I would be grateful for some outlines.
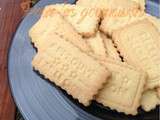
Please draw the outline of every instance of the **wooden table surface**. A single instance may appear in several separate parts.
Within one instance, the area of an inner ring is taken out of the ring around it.
[[[8,79],[7,72],[7,56],[9,49],[10,44],[15,32],[18,25],[22,19],[25,13],[22,8],[22,2],[24,3],[24,0],[0,0],[0,120],[15,120],[15,105],[13,99],[11,95]],[[30,0],[25,0],[25,1],[29,1]]]

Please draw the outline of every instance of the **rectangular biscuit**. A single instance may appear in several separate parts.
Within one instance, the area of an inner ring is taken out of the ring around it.
[[[117,60],[105,59],[107,60],[103,61],[104,66],[112,73],[112,75],[101,91],[99,93],[96,98],[96,101],[103,104],[105,106],[110,107],[110,108],[118,111],[119,112],[123,112],[126,114],[130,114],[134,115],[137,114],[137,109],[140,105],[140,101],[142,93],[144,89],[144,85],[146,81],[146,74],[141,71],[137,70],[130,66],[124,63],[116,61]]]
[[[136,10],[140,8],[140,6],[137,2],[130,0],[78,0],[76,3],[76,5],[84,6],[93,8],[97,8],[101,10],[102,11],[102,15],[101,19],[105,19],[104,18],[106,14],[113,15],[115,14],[115,10],[120,9],[126,12],[129,11],[131,11],[135,9]],[[106,30],[105,28],[104,26],[104,30]]]
[[[45,17],[51,14],[55,11],[59,12],[71,25],[76,29],[78,33],[86,37],[90,37],[95,35],[96,31],[97,31],[99,22],[100,22],[101,12],[100,10],[96,8],[92,8],[80,6],[68,4],[56,4],[54,5],[50,5],[46,6],[42,14],[42,17]]]
[[[109,35],[112,36],[113,31],[121,28],[134,22],[139,21],[145,19],[147,19],[155,25],[159,31],[160,33],[160,20],[157,18],[148,14],[143,11],[136,10],[130,11],[126,12],[128,13],[123,13],[121,10],[122,14],[120,14],[120,10],[118,10],[114,12],[116,13],[112,15],[113,14],[105,14],[104,18],[101,23],[100,28],[100,30],[104,32],[104,33]]]
[[[139,68],[146,72],[147,72],[149,77],[147,81],[146,88],[154,88],[160,86],[160,62],[160,51],[159,53],[160,46],[159,42],[160,38],[160,35],[158,31],[154,25],[146,19],[145,19],[138,22],[135,22],[120,29],[113,32],[113,39],[116,45],[123,56],[127,62],[128,63],[136,67],[137,68]]]
[[[49,39],[51,43],[49,47],[43,51],[38,52],[38,53],[34,58],[32,62],[33,67],[37,70],[43,75],[51,81],[62,88],[62,89],[66,90],[68,94],[72,95],[74,99],[75,98],[78,99],[80,103],[82,103],[86,106],[88,106],[93,98],[98,92],[98,90],[102,88],[104,83],[106,82],[109,75],[109,73],[106,68],[102,66],[95,60],[69,42],[68,42],[55,33],[51,33],[44,39]]]
[[[120,55],[117,50],[114,46],[114,45],[111,39],[107,38],[107,36],[106,36],[102,33],[101,32],[101,37],[102,37],[104,41],[104,45],[106,50],[107,56],[114,59],[118,61],[122,61],[120,57]]]
[[[107,10],[111,8],[115,9],[116,8],[132,9],[136,9],[140,8],[139,4],[138,4],[135,2],[131,0],[78,0],[76,3],[76,5],[87,6],[87,7],[98,8],[105,11],[106,10]]]
[[[107,55],[106,54],[106,50],[104,46],[104,42],[101,36],[101,33],[98,31],[96,34],[96,36],[87,38],[85,39],[92,50],[94,54],[105,58]]]
[[[160,99],[158,97],[155,89],[151,89],[153,90],[148,90],[144,92],[141,99],[141,103],[142,109],[146,111],[147,112],[148,112],[156,108],[156,106],[160,104]]]
[[[144,19],[145,14],[144,11],[140,11],[139,9],[130,10],[116,9],[112,14],[110,13],[109,12],[104,15],[104,19],[102,21],[100,26],[100,30],[104,32],[106,34],[110,36],[112,36],[113,31],[121,28],[127,25],[132,23],[133,22],[138,21]]]
[[[75,45],[86,52],[90,52],[90,48],[89,47],[86,43],[84,39],[78,34],[71,24],[66,21],[60,14],[56,12],[52,12],[52,15],[45,17],[41,17],[37,23],[31,28],[29,32],[29,36],[31,37],[31,40],[38,49],[38,50],[42,50],[48,47],[44,45],[50,44],[46,42],[45,36],[51,31],[58,34],[68,40],[73,44]]]

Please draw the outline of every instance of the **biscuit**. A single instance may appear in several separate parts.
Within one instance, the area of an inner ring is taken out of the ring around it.
[[[117,11],[117,16],[115,13],[115,16],[112,16],[108,14],[107,16],[107,13],[101,23],[100,28],[100,30],[109,35],[112,36],[112,32],[115,30],[119,29],[125,26],[134,22],[142,20],[146,18],[147,19],[155,25],[159,31],[160,33],[160,20],[157,18],[150,15],[146,13],[143,12],[145,11],[134,10],[136,11],[131,11],[123,15],[124,14],[119,14],[119,11]]]
[[[56,5],[52,5],[46,6],[42,14],[42,17],[45,17],[51,14],[56,10],[58,12],[71,24],[76,29],[78,33],[86,37],[89,37],[94,36],[98,28],[98,23],[99,25],[101,15],[101,11],[99,9],[86,7],[73,5],[69,4],[54,4]]]
[[[145,15],[145,19],[146,18],[155,25],[156,29],[157,27],[158,30],[160,34],[160,19],[157,18],[151,15],[146,13]]]
[[[96,34],[96,36],[88,38],[86,38],[86,40],[88,44],[91,48],[94,54],[97,55],[101,56],[102,57],[106,57],[107,55],[106,54],[106,50],[104,46],[104,42],[101,36],[101,33],[98,31]]]
[[[115,11],[119,10],[119,9],[126,12],[129,11],[131,11],[136,10],[140,8],[139,4],[134,1],[130,0],[78,0],[76,4],[76,5],[85,6],[93,8],[97,8],[101,10],[102,11],[102,15],[101,19],[104,19],[104,16],[106,16],[106,14],[110,16],[114,15],[115,13]]]
[[[160,87],[158,88],[157,89],[157,94],[160,100]]]
[[[151,111],[153,109],[159,104],[160,104],[160,99],[158,99],[157,95],[155,90],[153,89],[154,90],[149,90],[144,92],[142,96],[141,103],[142,109],[146,111],[147,112]]]
[[[113,31],[121,28],[127,25],[132,23],[133,22],[138,21],[144,19],[144,15],[145,15],[144,11],[141,11],[137,9],[133,9],[135,10],[127,10],[129,11],[123,10],[118,10],[114,11],[114,14],[105,14],[104,18],[101,23],[100,28],[100,30],[104,32],[106,34],[112,36]]]
[[[145,8],[146,0],[132,0],[138,3],[140,5],[141,9],[141,10],[145,10]]]
[[[112,8],[113,9],[121,8],[122,9],[138,9],[140,8],[139,4],[138,4],[135,2],[131,0],[79,0],[76,2],[76,6],[77,5],[85,6],[93,8],[98,8],[104,11]]]
[[[93,98],[98,92],[98,90],[102,88],[104,83],[106,82],[109,75],[109,73],[106,69],[106,68],[102,66],[95,60],[69,42],[65,40],[58,35],[54,33],[50,33],[44,38],[49,40],[51,43],[49,47],[43,51],[38,52],[36,56],[34,58],[32,62],[32,64],[35,70],[37,70],[48,79],[53,82],[57,85],[61,87],[62,89],[66,90],[68,94],[72,95],[74,99],[75,98],[78,99],[80,103],[85,104],[83,105],[88,106]]]
[[[90,48],[89,47],[86,43],[84,39],[80,36],[72,26],[71,24],[70,24],[66,21],[64,19],[61,15],[56,12],[52,13],[52,15],[45,17],[41,17],[37,23],[31,28],[29,32],[29,36],[31,37],[31,40],[38,49],[38,50],[42,50],[48,47],[44,45],[46,45],[50,43],[51,42],[47,43],[46,42],[45,36],[51,31],[58,34],[66,39],[68,39],[71,43],[75,45],[86,52],[90,52]]]
[[[118,111],[119,112],[124,112],[125,114],[129,114],[136,115],[137,113],[137,109],[140,105],[140,101],[142,93],[144,89],[144,85],[146,81],[146,74],[141,71],[139,71],[128,65],[124,63],[109,59],[105,59],[107,60],[103,61],[104,66],[112,73],[112,75],[101,91],[99,93],[96,98],[96,101],[103,104],[105,106],[110,107],[110,108]],[[123,95],[123,100],[122,98]]]
[[[107,38],[103,33],[101,33],[101,37],[102,37],[104,41],[104,45],[107,53],[107,56],[110,58],[112,58],[118,61],[121,61],[120,54],[118,53],[116,48],[115,48],[113,43],[111,39]]]
[[[138,22],[135,22],[120,29],[113,32],[113,39],[121,54],[125,59],[127,63],[136,67],[137,68],[139,68],[148,73],[148,77],[149,77],[146,84],[146,89],[150,88],[151,89],[160,86],[160,62],[160,53],[159,51],[160,45],[158,41],[160,40],[160,35],[158,31],[154,25],[146,19],[145,19]]]

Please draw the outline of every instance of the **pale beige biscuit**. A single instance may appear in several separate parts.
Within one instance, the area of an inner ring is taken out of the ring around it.
[[[146,0],[132,0],[138,3],[141,7],[142,10],[145,10]]]
[[[125,114],[129,114],[136,115],[137,113],[137,109],[140,105],[140,101],[142,93],[144,89],[144,85],[146,81],[146,74],[141,71],[137,70],[130,66],[124,63],[120,62],[117,61],[117,60],[105,59],[107,60],[103,61],[104,66],[108,68],[108,69],[112,74],[112,75],[105,86],[104,87],[99,93],[96,98],[97,101],[105,106],[107,106],[118,111],[119,112],[124,112]]]
[[[120,55],[117,50],[114,46],[114,45],[111,39],[107,38],[107,36],[106,36],[102,33],[101,32],[101,37],[102,37],[104,41],[104,45],[106,49],[107,56],[114,59],[118,61],[121,61]]]
[[[129,11],[125,13],[122,12],[122,14],[119,13],[120,10],[118,11],[119,10],[115,11],[115,16],[110,15],[108,14],[109,15],[106,14],[100,26],[100,30],[109,35],[112,36],[112,32],[115,30],[119,29],[125,26],[134,22],[142,20],[146,18],[147,19],[153,23],[157,28],[159,31],[160,33],[160,21],[159,19],[148,14],[143,11],[136,10],[132,11]]]
[[[141,11],[137,9],[131,10],[125,11],[127,10],[120,10],[116,9],[118,10],[114,11],[114,14],[105,14],[104,18],[101,23],[100,28],[100,30],[109,35],[112,36],[113,31],[121,28],[128,24],[132,24],[130,23],[144,19],[144,15],[145,15],[144,11]]]
[[[145,14],[145,17],[151,22],[155,25],[159,32],[160,34],[160,19],[153,16],[149,14]]]
[[[73,25],[73,26],[77,31],[77,32],[86,37],[94,36],[98,28],[98,23],[99,25],[101,15],[101,11],[99,9],[86,7],[74,5],[68,4],[54,4],[56,5],[52,5],[46,6],[42,14],[42,17],[45,17],[51,14],[56,10],[57,11],[62,15],[63,15],[66,20],[71,24]]]
[[[106,57],[107,55],[106,54],[106,50],[104,46],[104,42],[102,36],[101,38],[101,33],[99,31],[95,34],[97,35],[93,37],[86,38],[86,40],[88,44],[91,48],[94,54],[98,55],[102,57]]]
[[[110,8],[114,9],[117,8],[132,9],[138,9],[140,8],[139,4],[138,4],[135,2],[131,0],[78,0],[76,3],[76,5],[87,6],[87,7],[98,8],[104,10],[109,10]]]
[[[157,89],[157,94],[160,100],[160,87],[158,88]]]
[[[160,62],[160,51],[159,53],[160,45],[157,43],[159,43],[160,35],[158,31],[154,25],[146,19],[145,19],[138,22],[135,22],[120,29],[113,32],[113,39],[121,54],[125,59],[127,63],[143,70],[143,71],[147,72],[149,77],[146,84],[146,89],[150,88],[154,88],[160,86]]]
[[[84,39],[80,36],[72,26],[72,25],[67,22],[60,14],[56,12],[54,14],[52,11],[52,15],[45,17],[41,17],[37,23],[31,28],[29,32],[29,36],[31,37],[31,40],[38,49],[38,50],[42,50],[47,47],[44,45],[49,44],[50,43],[47,43],[45,44],[46,41],[45,36],[51,31],[58,34],[66,39],[68,39],[71,43],[75,45],[86,52],[90,52],[90,48],[89,47],[86,43]],[[44,44],[42,44],[43,42]]]
[[[141,105],[143,109],[144,110],[148,112],[155,108],[159,103],[160,105],[160,99],[158,99],[156,92],[156,90],[152,89],[154,90],[149,90],[144,92],[142,96],[141,103]]]
[[[45,38],[45,39],[49,39],[51,43],[49,47],[43,51],[38,53],[34,58],[32,62],[33,67],[37,70],[48,79],[53,82],[57,85],[61,87],[62,89],[66,90],[68,94],[72,95],[74,98],[78,99],[80,103],[82,103],[86,106],[88,106],[93,98],[98,92],[98,90],[102,88],[104,83],[106,82],[109,75],[109,73],[106,68],[102,66],[95,60],[91,57],[90,57],[79,49],[69,42],[68,42],[62,38],[58,35],[53,33],[49,33]]]

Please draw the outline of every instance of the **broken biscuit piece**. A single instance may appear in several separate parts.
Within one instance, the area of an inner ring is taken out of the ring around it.
[[[145,110],[147,112],[151,111],[153,109],[159,104],[160,104],[160,99],[158,99],[156,92],[156,90],[152,89],[154,90],[148,90],[143,93],[141,101],[141,105],[144,111]]]

